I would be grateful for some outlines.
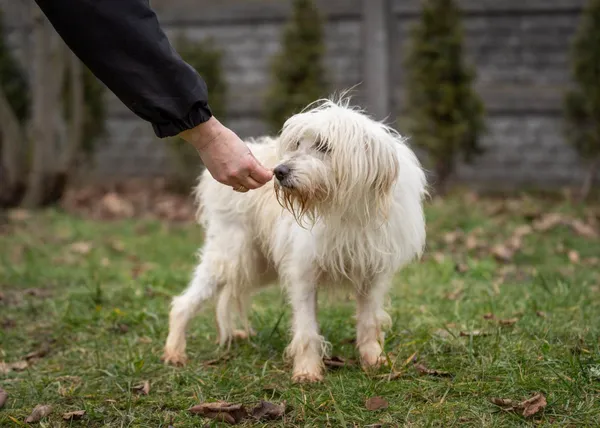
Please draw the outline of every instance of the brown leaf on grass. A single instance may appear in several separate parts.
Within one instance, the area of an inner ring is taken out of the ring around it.
[[[8,398],[8,394],[5,390],[0,387],[0,409],[3,407]]]
[[[444,263],[445,259],[445,255],[443,253],[437,252],[433,254],[433,258],[436,262],[436,263],[440,264]]]
[[[76,410],[78,411],[67,412],[62,415],[63,420],[77,420],[82,418],[85,414],[85,410]]]
[[[443,238],[446,244],[448,245],[452,245],[456,243],[463,235],[463,231],[458,230],[457,231],[449,232],[445,234]]]
[[[3,374],[9,373],[11,371],[21,371],[26,369],[29,365],[30,364],[26,361],[15,361],[17,362],[10,363],[0,362],[0,373]]]
[[[144,382],[133,387],[133,390],[139,393],[144,395],[148,395],[150,391],[150,382],[146,380],[147,381],[142,381]]]
[[[31,423],[40,421],[43,418],[49,415],[50,414],[52,410],[52,406],[48,405],[37,405],[32,411],[25,421],[27,423]]]
[[[528,417],[533,415],[537,413],[541,410],[546,407],[547,401],[544,395],[540,393],[538,393],[531,398],[527,400],[522,403],[524,407],[523,414],[524,417]]]
[[[473,250],[479,247],[480,245],[478,239],[475,235],[471,234],[467,236],[465,243],[468,250]]]
[[[487,313],[483,315],[483,318],[487,320],[491,320],[495,319],[495,315],[494,314],[490,312],[491,313]]]
[[[453,375],[448,372],[437,370],[427,368],[424,364],[420,363],[416,363],[415,365],[414,363],[414,368],[422,375],[428,375],[438,377],[453,377],[451,376]]]
[[[14,222],[27,220],[32,217],[31,216],[31,212],[27,210],[23,209],[13,209],[9,211],[7,216],[10,221],[16,221]]]
[[[508,319],[502,319],[498,320],[498,324],[505,326],[510,326],[515,324],[520,319],[516,318],[510,318]]]
[[[493,256],[499,261],[506,262],[510,262],[514,256],[514,252],[509,248],[505,245],[501,244],[494,246],[491,251]]]
[[[334,356],[330,358],[325,358],[324,357],[323,362],[326,367],[333,368],[337,368],[354,365],[356,363],[352,360],[346,360],[343,358],[338,356]]]
[[[520,402],[511,399],[491,398],[490,401],[494,404],[502,408],[506,411],[511,411],[521,413],[525,417],[529,417],[537,413],[541,410],[546,407],[547,403],[545,396],[541,393],[537,393],[532,397],[526,400]]]
[[[375,396],[370,398],[366,400],[365,405],[366,409],[372,411],[373,411],[381,409],[386,409],[389,405],[388,401],[384,398],[379,396]]]
[[[469,271],[469,268],[467,264],[463,263],[457,263],[455,266],[455,270],[459,273],[465,273]]]
[[[394,380],[398,379],[404,375],[406,373],[403,371],[399,371],[395,370],[393,371],[385,374],[377,375],[378,378],[386,379],[388,381]]]
[[[564,216],[560,214],[556,213],[551,213],[544,215],[541,219],[537,220],[533,223],[533,227],[535,231],[545,232],[555,227],[564,222]]]
[[[45,356],[49,353],[50,349],[50,347],[48,343],[44,343],[40,348],[25,355],[25,360],[30,361],[28,360],[33,360],[41,358]]]
[[[15,320],[10,318],[7,318],[0,321],[0,326],[1,328],[7,330],[16,327],[17,324]]]
[[[579,264],[580,262],[580,256],[578,252],[574,250],[570,250],[568,253],[568,257],[569,261],[573,264]]]
[[[101,209],[105,212],[110,216],[127,217],[132,217],[135,211],[133,204],[129,201],[121,197],[117,193],[111,192],[105,195],[101,200]]]
[[[532,233],[533,232],[533,228],[529,225],[522,225],[518,227],[513,231],[513,236],[519,237],[523,237]]]
[[[488,333],[486,333],[479,330],[475,330],[471,331],[460,331],[459,335],[462,337],[469,337],[486,336],[490,334]]]
[[[592,226],[585,223],[580,220],[575,219],[571,221],[571,226],[574,231],[579,235],[586,238],[593,239],[598,237],[598,232]]]
[[[82,255],[86,255],[90,252],[92,248],[92,244],[90,242],[80,241],[81,242],[76,242],[70,245],[70,250],[75,253]]]
[[[242,404],[234,404],[223,401],[215,401],[217,402],[203,403],[194,406],[189,409],[190,413],[201,415],[217,421],[226,422],[230,424],[238,424],[245,418],[248,416],[248,412]]]
[[[228,361],[231,357],[230,355],[222,355],[220,357],[202,362],[202,365],[206,367],[215,365],[222,362]]]
[[[252,417],[257,420],[274,420],[282,418],[284,416],[286,408],[286,403],[285,401],[280,404],[276,404],[266,401],[262,401],[252,409]]]

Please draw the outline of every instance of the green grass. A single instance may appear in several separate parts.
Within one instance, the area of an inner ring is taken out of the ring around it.
[[[279,289],[266,290],[253,299],[252,323],[258,335],[249,342],[234,343],[226,358],[209,365],[203,363],[223,355],[214,345],[216,337],[212,305],[207,306],[188,329],[188,365],[182,369],[163,365],[159,359],[167,332],[169,300],[186,286],[203,233],[194,225],[171,225],[145,220],[94,222],[51,210],[0,226],[0,360],[8,363],[23,360],[27,354],[47,346],[49,353],[32,362],[27,369],[0,374],[0,385],[10,396],[0,414],[0,426],[19,426],[36,404],[51,404],[54,409],[44,426],[106,426],[181,427],[217,423],[190,414],[186,409],[202,401],[224,400],[251,406],[262,399],[277,402],[286,401],[289,411],[283,420],[263,424],[278,426],[363,426],[379,423],[385,426],[463,426],[488,427],[534,425],[598,426],[600,419],[600,267],[593,257],[600,257],[600,241],[579,236],[565,225],[524,237],[522,247],[510,263],[497,262],[487,249],[507,239],[517,226],[530,223],[540,213],[555,211],[585,220],[598,207],[576,208],[563,203],[523,198],[510,202],[481,200],[474,202],[458,195],[442,203],[427,203],[428,249],[424,260],[405,269],[396,278],[389,308],[395,324],[386,339],[386,350],[403,374],[393,380],[363,373],[356,365],[328,371],[324,382],[316,385],[295,385],[290,382],[290,368],[281,357],[289,337],[290,312]],[[355,360],[352,297],[322,295],[318,318],[324,335],[333,345],[332,355]],[[522,400],[538,391],[546,395],[548,406],[531,418],[503,411],[488,401],[492,396]],[[448,243],[449,233],[457,229],[477,235],[484,248],[469,250],[461,243]],[[414,354],[428,368],[450,372],[452,377],[421,375],[406,361]],[[389,408],[368,412],[364,400],[373,396],[386,397]],[[85,408],[86,414],[82,421],[62,422],[61,413]],[[492,311],[498,319],[519,318],[513,326],[503,326],[482,316]],[[152,385],[149,395],[140,395],[131,388],[148,379]],[[89,242],[92,250],[83,255],[71,248],[74,242]],[[578,251],[580,263],[569,263],[568,250]],[[462,337],[459,333],[479,330],[487,335]],[[26,293],[26,289],[43,290],[45,295]],[[456,270],[455,263],[465,264],[466,269]]]

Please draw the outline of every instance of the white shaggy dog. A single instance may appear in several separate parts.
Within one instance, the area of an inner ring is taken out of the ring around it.
[[[203,302],[217,294],[216,316],[220,344],[227,344],[235,337],[246,337],[253,333],[246,316],[251,292],[278,280],[285,289],[293,310],[292,340],[285,352],[293,361],[293,380],[298,381],[320,381],[323,376],[323,355],[326,349],[324,338],[320,334],[316,314],[317,291],[320,287],[348,286],[356,293],[357,311],[356,342],[364,369],[380,365],[382,361],[383,330],[392,322],[384,309],[384,301],[394,274],[404,265],[422,254],[426,236],[422,202],[426,192],[426,178],[415,155],[393,129],[368,117],[344,101],[320,100],[286,121],[277,140],[266,137],[259,143],[249,142],[251,150],[263,165],[275,169],[274,188],[268,185],[245,193],[238,193],[212,179],[205,171],[196,190],[199,218],[206,231],[206,240],[199,256],[201,260],[187,289],[173,300],[168,334],[163,359],[172,364],[185,364],[186,327]],[[243,330],[237,330],[233,319],[237,311]]]

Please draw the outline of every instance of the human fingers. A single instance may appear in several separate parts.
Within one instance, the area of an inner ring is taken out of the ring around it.
[[[273,172],[267,169],[262,165],[253,157],[253,161],[254,161],[250,170],[250,177],[262,186],[271,180],[273,176]]]

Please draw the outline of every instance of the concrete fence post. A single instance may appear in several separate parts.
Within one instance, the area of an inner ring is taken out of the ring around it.
[[[366,111],[373,117],[378,120],[386,119],[386,123],[393,119],[391,109],[392,105],[392,72],[391,63],[392,49],[395,31],[391,0],[363,0],[363,87]]]

